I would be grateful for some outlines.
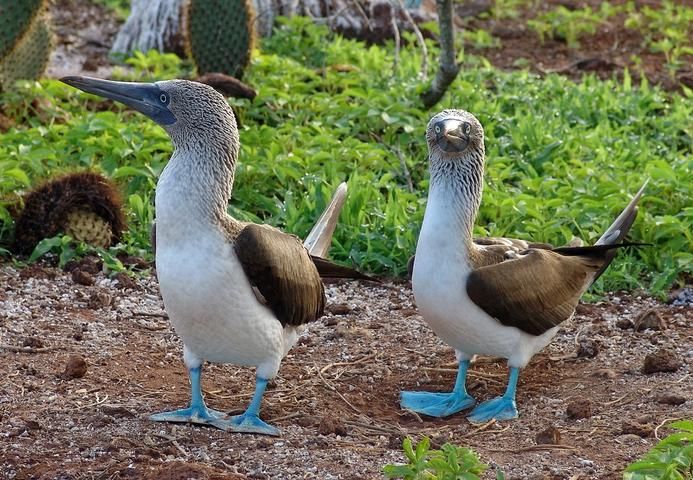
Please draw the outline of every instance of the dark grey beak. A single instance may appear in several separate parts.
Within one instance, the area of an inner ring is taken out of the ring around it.
[[[452,118],[439,121],[435,124],[434,129],[437,141],[442,150],[449,152],[461,152],[465,150],[469,144],[469,140],[470,125],[466,122]]]
[[[81,76],[69,76],[61,78],[62,82],[86,92],[118,101],[146,115],[156,122],[161,125],[170,125],[176,122],[175,117],[168,107],[170,103],[169,95],[153,83],[120,82]]]

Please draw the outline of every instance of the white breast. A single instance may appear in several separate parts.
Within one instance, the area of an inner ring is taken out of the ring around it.
[[[295,337],[293,329],[285,330],[270,310],[258,302],[231,245],[217,226],[206,220],[196,208],[197,201],[189,199],[182,193],[168,188],[161,180],[157,190],[157,233],[156,260],[157,274],[165,307],[173,326],[187,348],[199,358],[217,363],[231,363],[258,367],[258,375],[271,379],[276,374],[281,360]]]
[[[448,196],[431,190],[417,247],[412,282],[413,290],[417,306],[422,316],[440,338],[457,350],[467,355],[480,354],[499,356],[508,359],[510,366],[523,367],[534,354],[546,346],[557,331],[557,327],[536,338],[514,327],[507,327],[488,315],[471,301],[466,292],[466,283],[470,268],[462,240],[462,232],[459,227],[459,218],[455,216],[453,205],[449,204]]]

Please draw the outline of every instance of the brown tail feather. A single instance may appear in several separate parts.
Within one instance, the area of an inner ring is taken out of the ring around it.
[[[376,279],[351,268],[333,263],[323,258],[317,256],[311,255],[311,258],[319,273],[321,278],[343,278],[367,280],[380,283],[380,281]]]

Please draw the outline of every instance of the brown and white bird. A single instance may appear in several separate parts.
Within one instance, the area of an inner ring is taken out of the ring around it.
[[[346,187],[340,187],[336,198],[307,240],[308,250],[298,238],[267,225],[240,222],[227,214],[239,149],[239,137],[234,113],[224,98],[211,87],[197,82],[174,80],[151,83],[117,82],[85,77],[64,77],[62,81],[84,91],[119,101],[150,117],[167,131],[175,147],[174,153],[161,175],[156,188],[156,265],[161,294],[171,322],[184,344],[184,361],[190,375],[192,398],[189,408],[151,415],[152,420],[206,424],[234,432],[250,432],[277,435],[279,430],[259,419],[260,404],[268,381],[277,374],[281,361],[295,342],[302,327],[323,315],[325,296],[321,276],[366,277],[350,269],[333,264],[310,253],[326,253]],[[201,369],[204,361],[256,366],[256,391],[245,413],[232,417],[206,407],[201,390]]]
[[[473,406],[477,402],[466,392],[465,381],[470,358],[477,353],[507,358],[511,376],[505,394],[476,406],[468,418],[473,422],[509,419],[517,416],[515,393],[520,369],[555,336],[561,323],[571,318],[581,296],[611,262],[619,247],[630,245],[621,243],[636,217],[637,205],[645,185],[637,194],[594,246],[553,248],[546,244],[532,244],[521,240],[501,239],[473,240],[472,231],[481,200],[485,153],[483,127],[472,114],[461,110],[445,110],[432,117],[425,133],[429,150],[430,180],[428,200],[414,260],[412,282],[415,299],[420,313],[436,334],[456,350],[459,368],[454,390],[450,393],[401,392],[401,407],[431,416],[444,417]]]

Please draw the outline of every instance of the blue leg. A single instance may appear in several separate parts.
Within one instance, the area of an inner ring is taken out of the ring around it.
[[[221,412],[209,409],[205,405],[201,390],[201,367],[197,367],[189,369],[189,373],[191,385],[191,403],[188,408],[155,414],[150,416],[150,420],[156,421],[186,423],[193,423],[210,425],[222,429],[227,429],[228,419],[227,415]]]
[[[511,367],[507,388],[503,396],[492,399],[482,403],[472,410],[468,418],[471,423],[484,423],[493,419],[498,420],[508,420],[518,417],[518,413],[515,400],[516,388],[519,376],[519,368],[515,367]]]
[[[402,408],[410,410],[427,415],[437,417],[443,417],[448,416],[470,407],[475,404],[475,399],[467,393],[465,385],[467,372],[469,365],[469,360],[462,360],[459,364],[455,386],[452,392],[446,393],[403,391],[400,394],[400,404]]]
[[[276,428],[266,423],[259,418],[259,411],[264,392],[269,381],[260,377],[256,377],[256,389],[253,397],[245,413],[241,415],[233,416],[228,427],[229,431],[248,433],[257,433],[276,436],[280,435],[280,431]]]

